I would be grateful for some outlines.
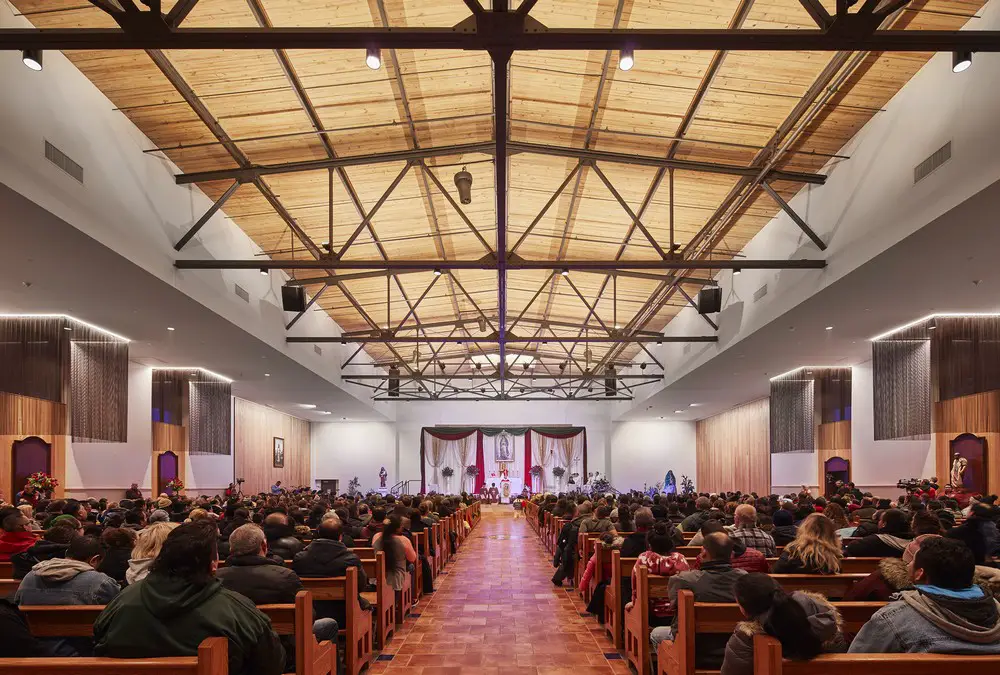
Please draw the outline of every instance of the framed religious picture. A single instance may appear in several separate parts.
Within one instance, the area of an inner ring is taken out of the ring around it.
[[[284,450],[284,439],[279,437],[273,437],[273,468],[283,468],[284,466],[285,455]]]
[[[510,434],[506,432],[502,432],[495,438],[494,453],[494,462],[501,463],[512,462],[514,454],[513,440]]]

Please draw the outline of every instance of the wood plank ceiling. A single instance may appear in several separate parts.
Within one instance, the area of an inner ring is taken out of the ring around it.
[[[268,51],[167,51],[165,56],[249,163],[269,165],[493,140],[491,60],[485,52],[406,50],[384,52],[381,70],[367,69],[361,52],[310,50]],[[711,52],[638,53],[633,70],[619,71],[617,53],[516,51],[510,65],[510,137],[512,141],[750,165],[792,113],[835,55],[820,53],[727,52],[710,81],[705,75],[720,56]],[[487,253],[472,227],[492,246],[496,239],[492,157],[488,153],[435,157],[408,171],[345,255],[345,259],[474,259]],[[237,167],[234,157],[182,97],[146,52],[68,52],[73,63],[183,172]],[[539,322],[588,323],[591,336],[608,335],[604,328],[641,321],[645,330],[660,331],[687,302],[669,294],[642,317],[636,314],[659,288],[655,280],[578,272],[567,278],[544,271],[508,272],[508,323],[523,312],[517,334],[577,337],[581,330]],[[816,26],[797,0],[541,0],[530,14],[552,28],[725,28],[741,18],[744,28],[812,28]],[[350,27],[451,26],[469,17],[469,9],[459,0],[199,0],[183,26],[187,27],[311,26]],[[516,251],[526,259],[654,259],[656,252],[640,231],[629,236],[631,220],[592,167],[580,169]],[[818,111],[776,167],[813,173],[841,160],[839,150],[917,71],[932,54],[869,54]],[[339,249],[403,168],[403,162],[352,167],[334,175],[330,240],[330,175],[327,170],[268,175],[263,182],[312,241]],[[343,282],[343,289],[329,287],[316,304],[348,332],[371,329],[355,302],[382,328],[399,323],[435,277],[429,272]],[[481,336],[476,305],[495,323],[498,308],[495,272],[462,270],[441,277],[406,323],[439,324],[466,319],[465,328],[427,327],[422,336]],[[513,246],[578,163],[576,159],[522,153],[510,157],[509,246]],[[271,259],[310,257],[256,185],[243,184],[223,210]],[[735,176],[675,171],[675,239],[683,251],[739,184]],[[732,258],[779,210],[771,198],[756,190],[709,242],[712,257]],[[36,27],[114,27],[110,16],[80,0],[12,0]],[[897,17],[896,28],[959,29],[984,3],[979,0],[916,0]],[[602,162],[603,173],[635,212],[655,183],[656,168]],[[657,185],[641,221],[663,248],[669,247],[667,179]],[[458,200],[452,175],[464,166],[473,174],[472,203],[463,208],[468,224],[434,184],[434,176]],[[607,356],[624,361],[643,353],[638,345],[593,344],[589,351],[591,364]],[[479,346],[471,342],[443,346],[438,358],[466,370]],[[369,344],[366,351],[380,364],[413,358],[414,348]],[[536,355],[553,366],[568,359],[562,347],[538,345]],[[315,123],[282,69],[285,58],[315,112]],[[218,199],[232,181],[199,183],[207,196]],[[788,200],[803,185],[782,181],[774,186]],[[571,355],[583,364],[586,345],[573,345]],[[420,345],[420,365],[430,356],[430,346]],[[323,278],[314,271],[293,273],[300,278]],[[319,282],[306,286],[311,296],[323,288]],[[693,296],[699,285],[682,285]],[[823,2],[834,13],[834,0]]]

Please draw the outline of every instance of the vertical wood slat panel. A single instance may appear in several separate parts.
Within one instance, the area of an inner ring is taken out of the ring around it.
[[[3,392],[0,392],[0,487],[8,500],[13,498],[11,479],[12,446],[14,442],[30,436],[37,436],[52,446],[52,475],[60,482],[54,497],[63,497],[65,485],[65,455],[67,447],[66,430],[66,405],[58,402]]]
[[[816,442],[818,450],[838,450],[851,448],[851,420],[844,420],[844,421],[821,424],[817,426],[817,440]]]
[[[158,455],[168,451],[174,452],[178,457],[178,477],[183,483],[187,484],[186,469],[188,452],[187,441],[187,430],[184,426],[153,421],[152,428],[151,484],[151,490],[155,492],[158,485]]]
[[[696,423],[696,453],[697,481],[695,486],[698,491],[715,492],[725,490],[755,491],[761,494],[769,494],[770,488],[769,398],[763,398],[742,405]]]
[[[988,465],[987,487],[989,492],[995,494],[1000,488],[1000,436],[1000,391],[989,391],[936,402],[934,406],[934,423],[935,463],[938,477],[943,483],[947,482],[951,467],[950,454],[950,440],[962,433],[972,433],[986,438]]]
[[[311,465],[310,448],[310,431],[308,422],[237,397],[234,401],[234,447],[236,476],[247,480],[242,489],[247,493],[255,493],[268,490],[275,481],[281,480],[284,487],[308,486],[310,482]],[[284,468],[273,468],[273,437],[284,438]]]

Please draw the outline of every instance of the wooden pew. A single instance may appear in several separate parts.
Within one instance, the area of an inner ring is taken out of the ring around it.
[[[415,602],[423,596],[423,567],[421,557],[421,550],[426,548],[426,532],[417,532],[411,534],[411,542],[415,552],[417,553],[417,559],[412,577],[412,596]]]
[[[754,639],[754,675],[841,675],[854,672],[870,675],[938,675],[951,672],[964,672],[987,673],[1000,671],[1000,655],[973,655],[921,653],[871,654],[824,654],[808,661],[797,661],[783,660],[781,644],[777,639],[766,635],[756,635]]]
[[[374,581],[377,589],[373,592],[362,592],[362,596],[375,608],[375,620],[377,643],[380,649],[384,649],[395,629],[396,611],[396,593],[386,580],[384,553],[380,551],[375,553],[374,559],[361,559],[362,565],[370,581]]]
[[[341,627],[340,634],[345,640],[346,675],[356,675],[372,661],[374,648],[372,615],[362,609],[359,600],[358,573],[356,568],[348,567],[345,577],[321,578],[302,578],[303,587],[312,593],[315,600],[341,601],[345,603],[346,625]]]
[[[841,574],[870,574],[877,570],[878,565],[882,558],[874,557],[849,557],[843,559],[841,563]]]
[[[573,584],[574,588],[579,588],[580,583],[585,569],[594,551],[594,546],[593,542],[597,541],[602,533],[588,532],[586,533],[579,533],[577,546],[575,555],[576,559],[574,569],[574,573]],[[586,597],[585,591],[579,595]]]
[[[12,594],[18,589],[21,580],[9,579],[0,579],[0,599],[6,598]]]
[[[695,603],[692,591],[682,589],[678,594],[676,611],[679,626],[673,640],[667,640],[660,643],[657,654],[658,660],[657,675],[708,675],[719,671],[695,669],[695,639],[698,634],[730,635],[738,622],[746,620],[737,603]],[[887,604],[880,602],[839,602],[833,604],[841,614],[844,632],[857,633],[876,611]]]
[[[612,577],[606,590],[605,601],[605,614],[604,621],[605,629],[617,650],[622,650],[624,646],[623,621],[623,607],[630,599],[624,598],[625,589],[623,587],[624,582],[631,579],[631,573],[637,558],[621,558],[619,550],[613,550],[611,554],[612,558]]]
[[[317,643],[313,634],[313,594],[306,589],[298,593],[294,604],[258,605],[258,609],[269,617],[273,630],[279,635],[292,635],[295,639],[296,675],[327,675],[336,672],[336,648],[329,642]],[[23,606],[19,608],[27,623],[29,631],[37,637],[92,637],[94,623],[105,607],[84,605],[54,606]]]
[[[855,584],[865,578],[866,574],[811,575],[798,574],[771,574],[771,578],[780,584],[787,592],[802,591],[817,593],[831,599],[843,598]]]
[[[0,658],[0,675],[228,675],[228,641],[223,636],[205,639],[199,646],[197,657],[173,657],[144,659],[82,658]]]
[[[698,556],[702,550],[702,546],[681,546],[676,548],[677,552],[684,556],[693,558]],[[781,555],[784,548],[783,546],[776,546],[776,557]]]
[[[649,609],[649,602],[655,599],[668,597],[668,587],[669,577],[650,574],[648,568],[643,565],[635,566],[636,578],[636,599],[632,608],[624,613],[624,644],[627,661],[635,668],[638,675],[651,675],[650,641],[649,636],[651,631]]]
[[[0,579],[13,579],[13,567],[12,562],[6,561],[4,562],[0,562]]]

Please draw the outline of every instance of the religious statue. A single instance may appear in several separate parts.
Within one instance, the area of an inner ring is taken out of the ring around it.
[[[668,470],[664,480],[663,490],[665,494],[677,494],[677,489],[676,479],[672,470]]]
[[[950,474],[950,482],[954,490],[960,490],[964,488],[964,477],[968,464],[968,460],[957,453],[954,456]]]
[[[379,473],[380,485],[381,488],[385,488],[388,474],[384,466],[381,468]]]
[[[501,465],[499,474],[501,479],[500,484],[500,495],[503,502],[509,502],[511,496],[511,492],[509,476],[509,471],[506,467],[506,465]]]
[[[501,480],[508,480],[509,478],[509,470],[504,466],[506,465],[502,466],[499,473]]]

